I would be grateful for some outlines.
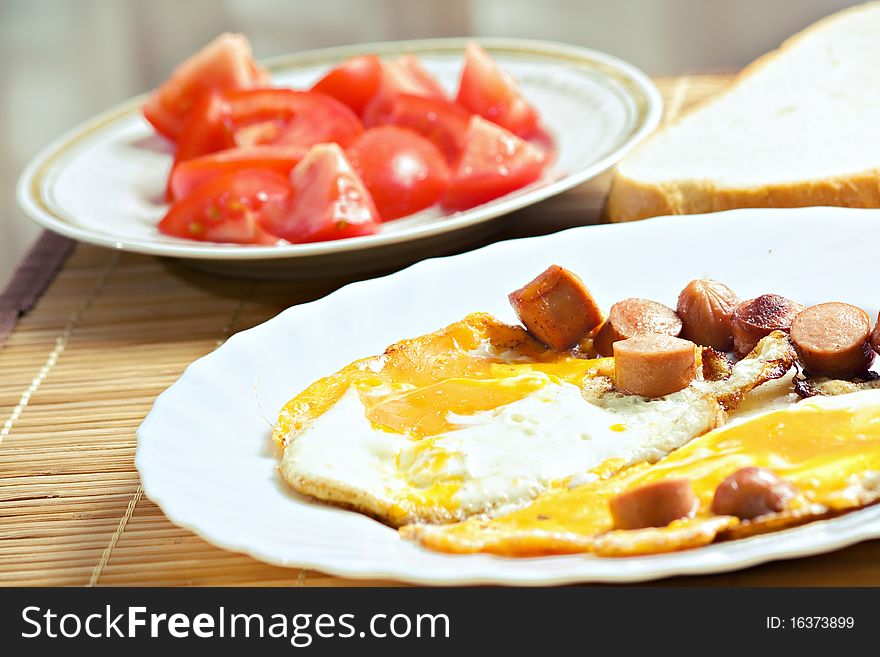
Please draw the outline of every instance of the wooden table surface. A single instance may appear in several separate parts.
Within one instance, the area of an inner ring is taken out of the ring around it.
[[[158,394],[175,381],[187,364],[221,345],[230,334],[266,320],[290,305],[317,298],[347,282],[343,280],[290,283],[238,281],[194,273],[172,262],[79,244],[34,309],[24,316],[0,353],[0,520],[0,585],[287,585],[300,586],[391,585],[395,582],[338,579],[318,572],[269,566],[243,555],[218,549],[186,530],[173,525],[144,494],[134,467],[135,431]],[[880,585],[880,541],[870,541],[828,555],[772,563],[732,573],[664,580],[659,584],[698,585]],[[502,232],[494,239],[537,234],[599,221],[608,182],[608,175],[504,219]],[[728,85],[731,76],[701,75],[657,80],[666,100],[667,119]]]

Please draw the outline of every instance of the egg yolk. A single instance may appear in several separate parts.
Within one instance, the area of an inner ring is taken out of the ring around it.
[[[487,314],[476,313],[442,330],[394,345],[382,356],[358,361],[315,383],[289,402],[281,412],[274,433],[275,440],[281,445],[330,408],[352,385],[357,389],[369,420],[375,427],[419,439],[443,433],[455,428],[447,421],[448,414],[467,415],[493,409],[522,399],[547,384],[547,377],[529,377],[528,372],[543,372],[553,380],[576,384],[588,377],[611,374],[613,359],[584,359],[549,350],[526,333],[524,329],[504,324]]]

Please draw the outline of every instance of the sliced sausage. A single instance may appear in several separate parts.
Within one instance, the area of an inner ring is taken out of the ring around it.
[[[628,490],[609,500],[609,507],[615,529],[638,529],[650,527],[664,527],[675,520],[694,516],[699,506],[699,501],[694,492],[691,483],[686,479],[669,479]]]
[[[509,300],[519,318],[531,334],[547,346],[559,351],[571,348],[602,322],[602,314],[592,295],[577,275],[557,265],[552,265],[535,279],[509,295]]]
[[[743,519],[752,519],[770,513],[783,511],[791,498],[796,494],[796,490],[791,484],[765,468],[753,467],[746,467],[735,472],[726,478],[718,485],[713,498],[711,509],[714,514],[734,516]]]
[[[733,345],[731,322],[733,313],[740,300],[729,287],[719,282],[708,279],[699,279],[690,282],[680,293],[677,305],[677,312],[682,322],[682,336],[702,346],[711,347],[720,351],[730,351]]]
[[[873,360],[874,352],[869,342],[870,334],[870,318],[864,310],[846,303],[832,302],[808,307],[797,315],[791,325],[790,336],[803,366],[810,374],[841,378],[866,370]]]
[[[870,341],[873,348],[877,353],[880,353],[880,314],[878,314],[878,319],[873,331],[871,335],[871,339]]]
[[[638,336],[657,334],[677,336],[681,333],[682,323],[675,311],[664,305],[650,300],[635,298],[629,298],[618,302],[611,307],[608,318],[594,338],[594,348],[601,356],[611,356],[613,352],[612,346],[614,342]]]
[[[735,353],[740,357],[744,357],[750,353],[761,339],[765,337],[775,330],[789,331],[792,322],[797,314],[804,309],[804,306],[779,295],[773,294],[765,294],[756,298],[744,301],[737,306],[733,314],[731,324]]]
[[[645,335],[615,342],[613,346],[614,364],[614,384],[620,393],[647,397],[659,397],[679,391],[688,386],[696,376],[696,345],[690,341],[666,335]]]

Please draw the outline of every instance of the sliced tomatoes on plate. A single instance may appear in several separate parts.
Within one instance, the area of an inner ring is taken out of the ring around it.
[[[438,204],[447,210],[464,210],[499,197],[539,179],[552,153],[535,108],[522,96],[513,79],[477,44],[468,44],[455,102],[449,99],[443,86],[412,53],[384,60],[374,55],[356,56],[341,62],[306,90],[268,86],[268,75],[254,62],[249,45],[242,35],[223,35],[179,66],[143,107],[144,114],[160,133],[176,141],[176,150],[165,196],[174,202],[158,227],[162,233],[190,239],[267,245],[281,240],[304,243],[368,235],[377,232],[381,222],[409,216]]]
[[[75,239],[114,249],[191,260],[193,266],[227,275],[307,277],[377,272],[484,241],[491,221],[496,227],[510,222],[506,214],[563,192],[605,170],[655,127],[662,107],[657,90],[641,72],[615,58],[585,49],[553,43],[492,38],[481,43],[502,68],[514,76],[525,99],[541,112],[541,128],[552,135],[559,150],[537,183],[464,211],[451,211],[440,202],[417,213],[377,224],[377,234],[328,242],[291,244],[281,238],[270,246],[214,244],[204,239],[230,237],[221,231],[192,235],[186,222],[173,222],[186,213],[163,202],[162,195],[180,138],[170,143],[139,113],[156,110],[157,93],[130,100],[95,117],[51,143],[23,170],[16,192],[24,211],[42,226]],[[251,89],[278,87],[315,93],[315,84],[352,57],[378,58],[381,65],[403,55],[415,55],[446,92],[446,101],[399,93],[452,108],[454,130],[440,131],[454,138],[432,140],[430,133],[419,132],[444,152],[453,182],[448,204],[455,204],[456,192],[465,188],[458,161],[472,111],[455,104],[467,41],[463,39],[434,39],[291,53],[270,61],[272,81],[261,77],[250,55],[239,58],[241,75],[217,88],[201,87],[192,97],[213,92],[223,95]],[[286,182],[289,203],[295,201],[289,172],[305,157],[308,146],[283,154],[268,152],[285,145],[257,143],[253,146],[235,146],[192,157],[193,151],[182,147],[171,185],[183,203],[206,183],[236,171],[256,169],[279,174]],[[265,240],[245,222],[233,223],[233,239],[257,242]],[[561,228],[574,219],[565,213],[549,216],[542,230]],[[438,124],[433,109],[416,118],[429,126]],[[174,237],[157,229],[164,216],[169,215],[163,225],[186,237]],[[527,143],[546,148],[537,134],[528,136]],[[269,54],[270,43],[255,44],[255,49]],[[349,111],[367,125],[366,119],[349,106]],[[369,97],[369,85],[360,102]]]

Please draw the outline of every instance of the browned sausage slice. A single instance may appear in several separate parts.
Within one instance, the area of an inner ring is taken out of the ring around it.
[[[702,346],[711,347],[720,351],[729,351],[733,344],[731,321],[733,313],[739,302],[738,298],[729,287],[719,282],[708,279],[699,279],[690,282],[680,293],[677,305],[677,312],[682,322],[682,336]]]
[[[712,512],[718,515],[726,515],[735,516],[741,519],[752,519],[767,514],[784,510],[788,501],[797,493],[791,484],[765,468],[747,467],[734,472],[719,484],[714,495],[711,507]]]
[[[594,299],[579,277],[570,271],[557,265],[552,265],[535,279],[509,295],[509,300],[519,318],[531,334],[546,345],[560,352],[571,348],[602,322],[602,314]]]
[[[873,360],[874,353],[870,344],[870,318],[864,310],[846,303],[830,302],[808,307],[797,315],[791,325],[790,336],[805,370],[812,374],[840,378],[866,370]]]
[[[878,319],[873,331],[871,335],[871,339],[870,341],[872,346],[877,353],[880,353],[880,314],[878,314]]]
[[[657,334],[677,336],[681,333],[682,323],[675,311],[664,305],[650,300],[635,298],[629,298],[618,302],[611,307],[608,318],[594,338],[594,348],[601,356],[612,356],[614,342],[638,336]]]
[[[627,490],[608,501],[615,529],[638,529],[650,527],[663,527],[675,520],[693,516],[700,505],[689,480],[685,479],[670,479]]]
[[[733,314],[731,324],[734,343],[734,350],[738,356],[744,357],[750,353],[761,339],[765,337],[775,330],[789,331],[792,322],[797,314],[804,309],[804,306],[779,295],[773,294],[765,294],[756,298],[744,301],[737,306]]]
[[[696,345],[689,341],[666,335],[646,335],[615,342],[613,346],[614,360],[614,384],[620,393],[647,397],[660,397],[681,390],[689,385],[696,376]]]

